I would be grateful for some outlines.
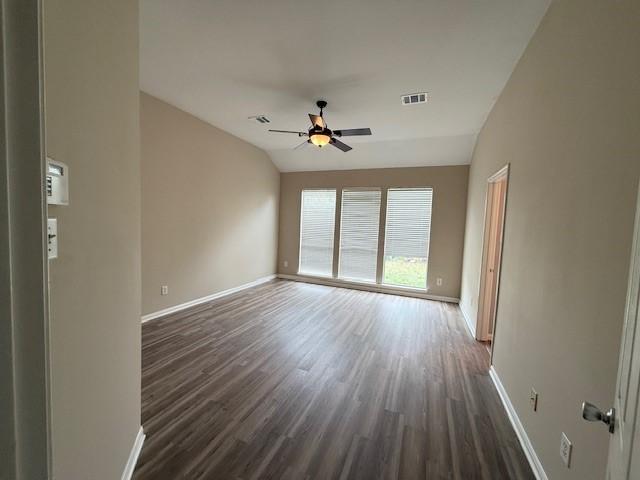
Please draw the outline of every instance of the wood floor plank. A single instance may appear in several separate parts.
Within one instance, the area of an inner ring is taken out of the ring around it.
[[[488,352],[468,335],[457,306],[441,302],[278,280],[143,324],[142,347],[142,419],[147,436],[134,476],[134,480],[237,480],[470,479],[533,479],[532,473],[488,375]]]

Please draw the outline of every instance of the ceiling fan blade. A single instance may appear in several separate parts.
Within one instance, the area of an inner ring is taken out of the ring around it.
[[[293,148],[293,150],[297,150],[305,146],[310,143],[310,140],[305,140],[305,141]]]
[[[270,132],[283,133],[294,133],[298,135],[299,136],[306,136],[307,134],[307,132],[292,131],[282,130],[278,130],[271,129],[267,130]]]
[[[344,136],[356,136],[371,135],[372,133],[370,129],[371,128],[360,128],[358,129],[335,130],[332,132],[337,136],[343,137]]]
[[[309,114],[309,115],[312,125],[316,126],[320,126],[322,129],[326,128],[326,124],[324,121],[323,117],[319,116],[320,115]]]
[[[342,151],[345,152],[352,150],[352,147],[351,147],[340,141],[334,138],[332,138],[330,143]]]

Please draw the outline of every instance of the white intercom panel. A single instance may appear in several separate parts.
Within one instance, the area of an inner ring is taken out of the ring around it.
[[[68,205],[69,203],[68,180],[69,174],[67,165],[61,162],[52,159],[48,157],[47,160],[46,183],[46,189],[47,203],[57,205]]]

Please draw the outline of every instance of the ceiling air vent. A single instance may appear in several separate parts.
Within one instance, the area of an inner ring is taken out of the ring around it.
[[[428,99],[428,95],[425,91],[420,93],[415,93],[404,95],[402,95],[401,99],[403,105],[412,105],[417,104],[426,103]]]
[[[249,120],[252,120],[257,122],[261,124],[266,124],[270,123],[270,121],[266,116],[262,115],[257,115],[259,116],[255,116],[249,117]]]

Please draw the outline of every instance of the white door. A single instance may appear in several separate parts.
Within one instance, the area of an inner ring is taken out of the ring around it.
[[[640,194],[639,194],[635,222],[635,229],[633,241],[629,279],[617,383],[614,402],[614,427],[610,441],[610,445],[607,478],[611,480],[623,480],[640,479],[640,357],[640,311],[639,306],[640,294]]]

